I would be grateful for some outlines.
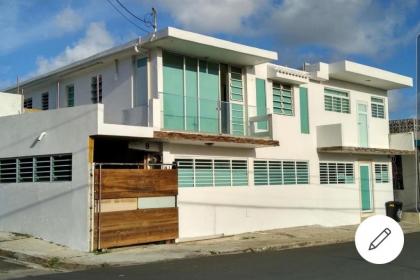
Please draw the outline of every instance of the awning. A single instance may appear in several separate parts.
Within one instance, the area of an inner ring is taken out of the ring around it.
[[[416,151],[412,150],[402,150],[394,149],[372,148],[359,147],[341,146],[333,146],[331,147],[321,147],[316,150],[320,153],[337,153],[354,154],[377,155],[414,155]]]

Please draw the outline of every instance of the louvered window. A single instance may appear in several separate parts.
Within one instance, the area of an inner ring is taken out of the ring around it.
[[[285,115],[293,115],[293,99],[292,90],[291,86],[287,85],[283,85],[278,83],[273,83],[273,109],[274,113]]]
[[[371,100],[371,105],[372,117],[377,118],[385,118],[384,101],[384,99],[380,98],[372,97]]]
[[[389,177],[388,164],[375,164],[375,182],[378,183],[389,183]]]
[[[101,75],[97,75],[97,76],[91,78],[91,97],[92,103],[102,103],[102,77]]]
[[[309,184],[309,173],[308,162],[304,161],[270,161],[254,160],[254,183],[256,186],[263,185],[276,185],[299,184]]]
[[[349,93],[330,89],[325,89],[324,92],[324,107],[326,111],[329,111],[343,113],[350,113],[350,106]]]
[[[209,159],[177,159],[178,167],[178,178],[180,187],[210,187],[217,186],[215,187],[230,186],[248,186],[248,168],[246,160]]]
[[[25,98],[24,101],[24,108],[28,109],[32,109],[33,107],[33,101],[32,97],[28,97],[30,98]]]
[[[354,165],[351,163],[340,163],[331,162],[327,163],[320,163],[320,184],[354,184]]]
[[[241,68],[231,66],[230,79],[230,80],[231,100],[238,101],[243,101],[243,87],[242,72]]]
[[[17,177],[16,179],[17,173],[17,163],[16,159],[4,159],[0,160],[0,183],[16,183],[17,181]]]
[[[42,110],[48,110],[49,108],[49,93],[47,92],[42,94],[41,104],[42,106]]]

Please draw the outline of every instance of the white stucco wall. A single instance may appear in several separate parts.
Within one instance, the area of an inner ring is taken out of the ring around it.
[[[89,183],[88,160],[88,136],[97,133],[98,114],[97,105],[92,105],[64,109],[38,112],[0,118],[0,158],[72,153],[72,182],[22,183],[0,184],[0,230],[25,233],[80,250],[89,251],[89,245]],[[47,134],[40,142],[36,142],[37,138],[44,130]]]
[[[0,117],[4,116],[20,114],[22,110],[22,96],[17,94],[13,94],[0,92]]]

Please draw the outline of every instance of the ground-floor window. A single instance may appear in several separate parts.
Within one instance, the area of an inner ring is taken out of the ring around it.
[[[354,184],[354,167],[353,163],[348,163],[326,162],[320,162],[320,184]]]
[[[246,160],[216,159],[176,159],[178,166],[178,183],[180,187],[191,187],[236,186],[248,186],[248,165]]]
[[[307,161],[276,161],[254,160],[254,183],[256,186],[267,185],[277,185],[300,184],[309,184],[309,169]]]
[[[389,175],[388,164],[375,164],[375,182],[378,183],[389,183]]]
[[[68,181],[72,180],[72,154],[62,154],[60,155],[53,155],[37,156],[14,158],[0,159],[0,183],[13,183],[36,182],[47,182]]]

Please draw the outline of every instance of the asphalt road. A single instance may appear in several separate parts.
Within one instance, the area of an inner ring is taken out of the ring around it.
[[[94,280],[115,279],[169,279],[174,280],[197,279],[204,280],[209,279],[224,280],[241,279],[239,280],[254,279],[336,279],[355,279],[359,280],[372,279],[390,280],[420,279],[420,233],[405,235],[405,245],[402,253],[396,260],[389,264],[383,265],[375,265],[365,262],[358,254],[353,243],[349,243],[291,250],[271,252],[238,254],[234,255],[216,256],[157,263],[125,267],[109,267],[87,271],[46,275],[33,277],[24,279],[90,279]]]

